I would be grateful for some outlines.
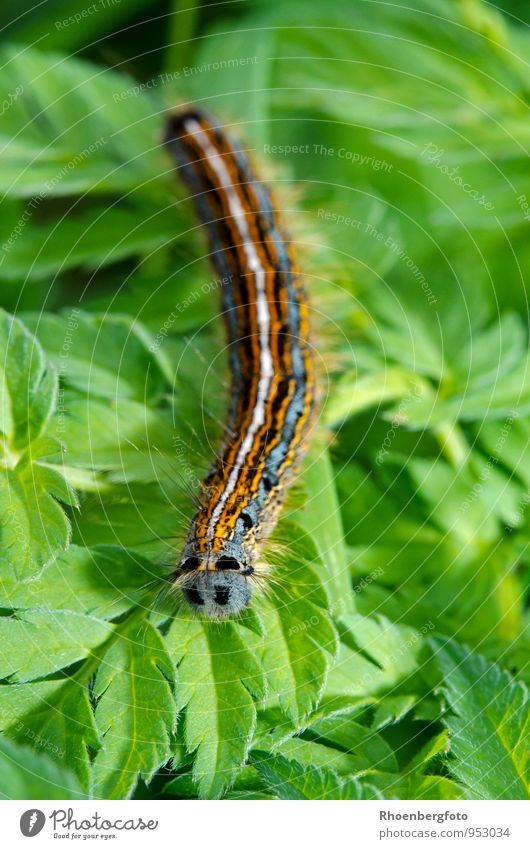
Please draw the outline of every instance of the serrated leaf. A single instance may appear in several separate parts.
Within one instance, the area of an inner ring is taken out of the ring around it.
[[[451,713],[446,714],[443,720],[451,735],[451,756],[449,763],[452,774],[468,788],[475,798],[488,799],[528,799],[530,774],[530,704],[526,688],[498,667],[454,642],[433,638],[432,642],[437,663],[443,675],[445,691]]]
[[[359,744],[359,750],[348,750],[323,739],[313,736],[309,728],[302,736],[295,736],[285,739],[277,744],[267,745],[267,740],[262,738],[260,742],[260,747],[295,760],[308,767],[329,768],[344,777],[353,777],[363,774],[373,766],[373,758],[381,765],[386,763],[392,770],[396,770],[395,758],[390,748],[379,735],[371,733],[366,729],[353,730],[350,736],[350,741],[356,740]]]
[[[61,609],[90,615],[104,619],[112,619],[131,608],[145,588],[151,586],[154,594],[163,585],[164,570],[139,556],[116,547],[104,546],[87,549],[72,544],[67,551],[50,564],[38,578],[25,581],[13,579],[8,575],[4,578],[0,577],[0,608],[34,608]]]
[[[315,443],[306,459],[305,470],[301,476],[301,481],[310,493],[310,497],[305,500],[303,507],[293,513],[291,519],[299,523],[312,538],[323,566],[321,579],[329,598],[334,614],[351,613],[355,610],[344,543],[344,536],[332,465],[327,450],[323,445]],[[322,521],[324,515],[326,520]]]
[[[39,609],[21,611],[15,616],[0,616],[0,640],[2,647],[0,658],[0,678],[10,678],[14,681],[27,681],[48,675],[66,667],[88,655],[91,650],[105,641],[112,632],[112,625],[94,617],[86,616],[68,611]]]
[[[318,556],[314,548],[309,561],[297,555],[298,546],[305,538],[302,530],[293,525],[290,550],[277,559],[274,598],[261,600],[259,609],[267,637],[259,651],[271,692],[276,694],[282,711],[298,727],[318,703],[337,647],[337,635],[329,617],[326,594],[324,590],[324,577],[321,572]]]
[[[385,799],[394,800],[468,800],[469,796],[465,788],[447,777],[438,775],[425,775],[421,774],[404,777],[391,774],[373,772],[366,775],[364,780],[368,781],[380,791]]]
[[[345,696],[356,697],[384,692],[411,675],[418,666],[418,656],[424,641],[424,634],[409,627],[395,625],[382,617],[376,619],[354,615],[342,617],[338,620],[341,636],[341,640],[338,658],[330,673],[324,694],[323,702],[331,708]]]
[[[4,567],[4,573],[10,572],[18,578],[34,574],[68,545],[70,538],[70,525],[57,499],[69,504],[77,503],[74,492],[60,474],[60,467],[47,463],[48,455],[58,454],[58,444],[44,436],[56,404],[57,392],[57,380],[54,370],[50,367],[38,342],[19,321],[0,310],[0,562]]]
[[[319,799],[340,800],[378,799],[382,798],[376,789],[366,783],[362,783],[357,780],[341,780],[332,770],[320,769],[301,764],[294,760],[290,760],[280,755],[274,755],[256,750],[252,755],[251,761],[268,787],[278,798],[286,800]]]
[[[0,565],[4,574],[10,573],[17,580],[36,574],[60,552],[67,548],[71,537],[71,528],[63,509],[49,491],[46,485],[51,478],[47,470],[41,477],[39,464],[26,461],[21,461],[15,470],[0,470]]]
[[[8,468],[17,464],[18,452],[22,452],[41,435],[54,409],[57,390],[56,376],[53,370],[48,366],[41,347],[21,322],[0,310],[0,433],[3,437],[4,456],[2,466]]]
[[[96,705],[95,712],[96,726],[102,742],[93,764],[93,790],[95,798],[120,799],[129,798],[140,776],[148,783],[156,770],[168,760],[171,754],[170,739],[176,723],[176,708],[173,690],[175,681],[174,668],[161,636],[151,623],[133,616],[118,632],[115,639],[101,659],[93,688]]]
[[[402,696],[390,696],[382,699],[376,707],[371,725],[374,730],[379,730],[387,726],[398,722],[418,703],[418,697],[410,695]]]
[[[15,449],[0,433],[0,473],[10,485],[0,498],[0,612],[36,606],[112,620],[150,603],[165,572],[133,552],[176,563],[200,479],[211,462],[228,391],[217,292],[201,229],[187,202],[170,205],[180,182],[161,144],[164,108],[186,103],[210,106],[246,148],[254,148],[259,171],[273,184],[300,252],[321,363],[316,389],[322,405],[319,421],[338,426],[321,440],[316,429],[302,476],[303,498],[292,488],[283,508],[299,525],[283,520],[262,556],[273,568],[249,611],[226,630],[249,679],[272,635],[267,694],[236,679],[238,662],[228,668],[236,686],[225,680],[226,652],[219,635],[185,666],[186,633],[174,653],[186,673],[186,707],[169,747],[178,776],[164,788],[178,796],[221,795],[230,798],[278,798],[253,765],[240,766],[254,709],[259,716],[252,746],[302,764],[286,782],[314,778],[306,797],[342,797],[351,770],[366,769],[361,780],[391,799],[468,799],[479,794],[456,776],[441,721],[445,702],[432,664],[421,663],[425,637],[432,629],[459,636],[522,677],[528,675],[529,644],[525,632],[529,553],[528,443],[529,379],[527,283],[520,272],[530,265],[530,175],[524,155],[530,144],[527,60],[530,40],[524,27],[478,0],[426,0],[412,11],[406,0],[384,5],[337,0],[325,10],[317,0],[259,0],[242,6],[236,21],[221,7],[214,18],[181,9],[165,38],[168,76],[163,76],[148,49],[140,59],[125,51],[132,77],[86,61],[49,54],[50,45],[87,46],[86,31],[104,36],[147,0],[134,0],[88,17],[82,25],[59,27],[44,5],[14,21],[15,10],[0,13],[23,45],[3,48],[0,76],[0,186],[4,188],[0,229],[0,301],[12,311],[34,310],[30,320],[62,378],[55,416],[44,380],[31,416],[44,422],[39,436]],[[17,740],[76,769],[85,789],[101,736],[93,727],[91,680],[114,635],[86,661],[34,681],[0,687],[0,721]],[[121,705],[108,716],[117,723],[106,773],[110,783],[133,712]],[[486,674],[470,686],[457,677],[453,697],[459,703],[472,690],[505,705]],[[481,752],[484,711],[474,711],[463,764]],[[11,430],[10,369],[0,365],[0,421]],[[66,326],[70,302],[92,312],[87,335]],[[336,621],[341,640],[338,656],[333,656],[328,606],[336,617],[358,610],[364,617]],[[98,551],[72,546],[59,502],[64,503],[77,541]],[[186,713],[190,704],[190,726],[199,747],[185,752]],[[152,615],[164,634],[173,626],[165,607]],[[158,795],[165,768],[152,788],[140,787],[136,795]],[[63,15],[81,10],[80,0],[62,0]],[[191,764],[205,757],[199,788]],[[292,184],[305,187],[293,204]],[[490,779],[489,760],[477,780]],[[233,703],[244,711],[233,721]]]
[[[33,712],[52,700],[55,694],[64,683],[64,679],[49,679],[17,684],[5,683],[0,686],[0,727],[2,731],[19,722],[22,717]]]
[[[180,615],[173,622],[166,637],[166,644],[178,667],[177,703],[180,710],[185,708],[184,725],[184,738],[188,751],[195,752],[193,776],[202,798],[217,798],[232,783],[247,756],[256,724],[256,709],[253,696],[264,696],[263,669],[245,641],[246,630],[240,631],[233,623],[210,623]]]
[[[409,763],[407,767],[407,772],[411,773],[415,771],[419,774],[424,773],[433,760],[443,755],[447,755],[450,748],[450,736],[447,729],[431,738],[417,753]]]
[[[449,362],[444,372],[440,390],[411,395],[404,410],[398,411],[409,427],[436,427],[446,422],[497,419],[508,416],[518,410],[528,412],[530,401],[530,375],[527,351],[527,334],[519,316],[507,312],[486,329],[476,330],[466,343],[458,348],[458,356],[451,362],[451,350],[447,354]],[[395,409],[390,415],[397,414]]]
[[[318,720],[309,725],[304,734],[304,738],[313,739],[324,745],[336,750],[351,754],[359,762],[358,771],[372,767],[383,771],[397,772],[398,768],[396,757],[392,749],[382,736],[372,729],[368,729],[348,716],[338,716]]]

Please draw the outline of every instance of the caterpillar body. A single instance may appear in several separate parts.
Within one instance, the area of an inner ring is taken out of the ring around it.
[[[243,150],[208,115],[195,110],[175,113],[168,120],[165,142],[175,165],[191,193],[201,222],[206,227],[212,259],[217,272],[229,282],[222,287],[222,306],[227,329],[231,378],[231,395],[224,437],[217,457],[201,488],[198,510],[193,518],[174,578],[190,605],[212,619],[235,615],[250,603],[253,584],[265,567],[259,564],[259,549],[273,528],[287,488],[304,448],[313,417],[315,391],[314,364],[309,334],[309,312],[292,245],[287,241],[267,188],[257,179]]]

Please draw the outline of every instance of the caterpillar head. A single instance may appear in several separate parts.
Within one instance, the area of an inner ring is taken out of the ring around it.
[[[233,556],[221,553],[216,559],[206,564],[202,560],[200,556],[192,555],[183,559],[178,569],[178,581],[185,599],[196,611],[213,619],[225,618],[240,612],[250,603],[252,588],[247,578],[253,571]]]

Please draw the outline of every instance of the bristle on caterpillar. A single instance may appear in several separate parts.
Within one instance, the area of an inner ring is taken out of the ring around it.
[[[231,378],[230,403],[223,442],[214,464],[203,483],[196,511],[174,577],[174,583],[195,610],[213,619],[237,614],[250,603],[254,586],[266,572],[259,559],[260,547],[273,529],[288,486],[305,445],[313,417],[315,390],[314,365],[310,342],[308,306],[291,244],[286,238],[266,187],[256,179],[246,154],[209,116],[195,110],[173,114],[168,120],[165,143],[177,169],[191,193],[197,212],[207,232],[213,262],[218,274],[231,282],[222,287],[222,306],[227,329]]]

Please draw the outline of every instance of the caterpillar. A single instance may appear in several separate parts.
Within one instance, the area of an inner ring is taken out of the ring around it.
[[[222,279],[230,281],[222,287],[222,307],[227,330],[231,384],[230,400],[223,440],[215,462],[201,486],[197,511],[189,528],[182,554],[172,579],[192,608],[210,618],[217,619],[240,613],[250,602],[254,585],[267,568],[259,564],[259,551],[274,527],[289,483],[305,448],[315,408],[315,370],[310,340],[309,311],[292,244],[287,240],[267,187],[256,178],[245,152],[220,127],[212,117],[196,109],[170,114],[164,141],[175,166],[192,196],[199,219],[206,231],[214,267]]]

